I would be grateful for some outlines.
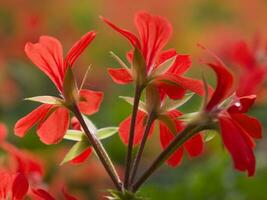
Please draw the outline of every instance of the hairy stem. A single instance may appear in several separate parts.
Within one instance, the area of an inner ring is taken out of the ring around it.
[[[143,154],[147,139],[152,125],[155,119],[155,115],[152,113],[151,112],[148,116],[147,122],[146,125],[140,146],[139,150],[138,151],[137,155],[135,159],[131,173],[130,180],[130,184],[132,184],[135,178],[136,174],[137,173],[140,161],[141,161],[142,155]]]
[[[74,114],[80,123],[89,141],[93,147],[102,164],[109,175],[115,186],[117,190],[122,191],[123,191],[122,184],[122,183],[111,160],[102,144],[95,135],[91,133],[87,126],[79,109],[77,105],[75,104],[72,106],[72,110]]]
[[[169,144],[167,148],[161,152],[159,156],[154,160],[150,166],[143,174],[133,185],[133,192],[136,192],[143,183],[160,167],[169,157],[172,153],[182,145],[196,133],[203,130],[207,127],[205,123],[191,123],[180,133],[175,137],[173,141]]]
[[[133,144],[134,138],[135,126],[138,109],[140,99],[142,91],[142,88],[138,86],[136,86],[135,90],[134,103],[132,111],[131,121],[129,135],[128,146],[126,160],[126,167],[124,181],[125,188],[128,189],[129,185],[129,178],[131,169],[132,159]]]

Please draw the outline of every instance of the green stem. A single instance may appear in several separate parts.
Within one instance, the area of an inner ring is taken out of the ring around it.
[[[75,104],[72,106],[72,110],[74,114],[80,123],[89,141],[93,147],[102,164],[109,175],[115,186],[117,190],[122,191],[123,191],[122,183],[111,160],[100,141],[99,140],[95,135],[91,133],[87,126],[79,109],[77,105]]]
[[[126,167],[124,181],[124,185],[127,190],[129,186],[129,177],[131,169],[132,159],[133,144],[134,138],[135,126],[138,109],[140,99],[142,91],[142,88],[138,86],[136,86],[135,90],[134,103],[132,111],[131,121],[129,135],[128,146],[126,160]]]
[[[151,112],[148,116],[148,117],[145,130],[144,131],[143,137],[141,142],[140,147],[134,162],[131,175],[130,178],[130,184],[132,184],[134,180],[142,157],[148,136],[152,125],[155,119],[155,115],[152,113]]]
[[[207,123],[203,123],[199,122],[200,123],[194,123],[188,124],[188,126],[180,133],[175,137],[173,141],[169,144],[167,148],[161,152],[159,156],[155,159],[148,169],[144,172],[142,176],[134,183],[133,188],[133,192],[136,192],[143,183],[168,159],[170,155],[182,145],[196,133],[203,130],[207,127],[206,124]]]

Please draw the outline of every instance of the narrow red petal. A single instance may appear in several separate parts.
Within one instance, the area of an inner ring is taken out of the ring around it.
[[[233,76],[223,63],[220,61],[218,59],[216,63],[209,63],[208,65],[213,69],[216,74],[217,78],[217,85],[215,91],[212,96],[206,108],[207,110],[211,110],[212,108],[218,104],[230,94],[232,88],[233,82]]]
[[[108,20],[103,17],[100,17],[102,21],[103,21],[116,31],[120,33],[122,35],[129,40],[129,42],[134,46],[132,47],[136,47],[140,48],[140,43],[137,37],[132,33],[124,29],[122,29],[118,27]]]
[[[37,133],[40,138],[41,141],[46,144],[54,144],[60,142],[65,134],[68,128],[70,119],[69,118],[69,111],[65,108],[61,107],[57,107],[53,113],[49,115],[49,117],[40,123],[37,128]]]
[[[37,196],[43,200],[56,200],[53,196],[46,191],[42,189],[32,189],[32,192]]]
[[[71,163],[75,164],[79,164],[84,162],[91,154],[92,153],[92,149],[93,148],[89,147],[80,154],[73,159],[72,158]]]
[[[191,138],[184,144],[185,148],[191,157],[195,157],[201,155],[203,153],[204,147],[204,143],[201,135],[199,134],[194,135],[192,138]]]
[[[43,119],[52,106],[47,104],[43,104],[21,119],[16,123],[14,129],[15,135],[19,136],[20,137],[24,137],[28,130],[34,126],[35,124]]]
[[[140,111],[138,111],[136,121],[135,128],[134,141],[134,145],[136,145],[140,143],[143,136],[144,131],[145,127],[145,120],[147,116],[144,112]],[[120,123],[119,128],[119,133],[120,137],[124,144],[128,144],[129,135],[131,119],[131,116],[130,116]],[[153,132],[154,128],[154,123],[150,129],[149,137]]]
[[[79,94],[80,96],[79,108],[82,113],[89,115],[96,113],[99,109],[103,99],[103,92],[96,91],[84,89],[82,89]]]
[[[128,70],[123,68],[117,69],[110,68],[109,67],[108,72],[114,82],[118,84],[123,84],[121,85],[127,84],[133,81],[133,80],[132,76]]]
[[[62,92],[63,78],[64,80],[63,63],[62,46],[58,40],[52,37],[48,36],[41,36],[39,42],[34,44],[28,42],[25,46],[25,52],[29,59],[42,71],[52,80],[60,92],[61,90]]]
[[[256,163],[254,154],[252,150],[252,147],[248,144],[246,139],[244,139],[242,129],[241,129],[235,125],[232,121],[232,119],[225,117],[221,117],[219,120],[223,142],[232,157],[234,162],[235,168],[241,171],[246,171],[248,172],[248,176],[253,176],[255,172],[255,167]]]
[[[73,65],[76,60],[83,52],[92,41],[95,38],[96,34],[96,33],[92,31],[93,32],[88,32],[81,37],[72,47],[69,51],[65,59],[65,61],[64,65],[65,69],[69,66],[73,66]]]
[[[10,174],[4,171],[1,171],[0,174],[0,199],[4,199],[5,200],[7,197],[7,195],[10,189],[12,179],[11,178]]]
[[[26,195],[27,193],[29,188],[29,184],[27,179],[24,174],[20,173],[18,173],[15,177],[12,184],[12,200],[19,200],[23,199]]]
[[[260,123],[256,118],[252,117],[249,116],[241,113],[234,113],[236,114],[231,114],[231,116],[240,126],[241,127],[248,133],[251,137],[259,139],[262,138],[262,127]]]

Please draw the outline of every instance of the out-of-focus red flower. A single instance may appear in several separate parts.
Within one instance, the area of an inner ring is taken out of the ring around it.
[[[163,149],[165,149],[174,138],[175,134],[179,134],[184,128],[184,124],[177,118],[183,114],[177,110],[169,110],[161,113],[158,118],[160,130],[160,142]],[[195,157],[200,155],[203,151],[203,142],[201,134],[197,134],[190,139],[181,147],[174,152],[167,161],[167,164],[173,167],[177,166],[181,163],[183,155],[185,149],[191,157]],[[138,111],[136,120],[134,140],[134,145],[138,145],[142,140],[145,128],[146,121],[148,117],[146,113],[142,111]],[[119,133],[120,137],[125,144],[128,144],[129,132],[130,125],[131,121],[131,115],[122,121],[119,127]],[[155,122],[154,122],[151,127],[150,131],[149,136],[153,133]],[[172,123],[175,130],[170,129],[169,123]],[[168,118],[168,122],[166,125],[166,118]]]
[[[255,145],[254,138],[257,139],[261,138],[261,126],[258,120],[245,114],[253,104],[255,100],[256,96],[255,95],[243,96],[230,96],[232,92],[233,81],[233,77],[221,60],[217,58],[215,63],[207,63],[215,72],[217,77],[217,85],[216,89],[214,93],[209,101],[206,106],[206,112],[208,112],[212,118],[218,119],[219,127],[220,125],[222,139],[225,146],[231,155],[233,159],[235,168],[241,171],[247,171],[249,176],[254,175],[255,171],[255,157],[253,151]]]
[[[144,85],[153,84],[166,93],[170,98],[177,99],[182,97],[187,89],[201,95],[204,93],[203,89],[203,85],[201,81],[185,77],[182,75],[187,71],[191,65],[191,61],[188,55],[183,55],[179,54],[173,49],[162,51],[172,34],[172,27],[168,20],[160,16],[154,16],[145,12],[140,12],[136,14],[135,21],[135,25],[138,31],[139,38],[133,33],[118,27],[103,17],[101,19],[111,27],[125,37],[135,49],[139,49],[145,61],[146,68],[145,70],[145,74],[140,75],[133,65],[133,51],[130,51],[127,55],[128,61],[132,64],[131,68],[126,67],[117,69],[109,68],[108,71],[113,81],[119,84],[128,84],[134,80],[136,81],[140,78],[137,76],[144,76],[142,81]],[[170,62],[172,58],[174,62]]]
[[[25,51],[30,60],[52,80],[63,98],[65,98],[65,91],[63,89],[63,84],[68,67],[72,67],[75,61],[95,37],[95,32],[88,32],[78,41],[77,41],[69,51],[65,59],[63,61],[63,51],[60,42],[55,38],[48,36],[42,36],[37,44],[27,43],[25,47]],[[38,124],[37,129],[37,133],[41,140],[46,144],[53,144],[61,141],[69,125],[70,118],[68,109],[61,105],[54,105],[45,103],[40,106],[23,118],[18,121],[15,126],[14,131],[16,135],[22,137],[26,134],[28,130],[36,124]],[[103,93],[101,92],[84,89],[79,90],[79,100],[78,104],[82,113],[90,115],[98,111],[103,98]]]
[[[239,80],[238,86],[237,93],[240,96],[255,94],[260,95],[264,88],[263,85],[267,72],[267,50],[266,46],[262,45],[258,37],[256,37],[252,45],[250,45],[244,41],[240,41],[228,43],[227,47],[227,51],[225,50],[229,54],[224,55],[226,60],[234,69]]]

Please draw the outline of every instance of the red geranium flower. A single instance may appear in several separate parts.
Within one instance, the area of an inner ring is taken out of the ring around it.
[[[63,60],[62,46],[58,40],[49,36],[42,36],[37,44],[27,43],[25,47],[25,51],[30,60],[52,80],[63,98],[65,99],[68,91],[64,91],[63,86],[68,67],[72,67],[75,61],[95,37],[95,32],[88,32],[78,41],[77,41],[69,51],[65,59]],[[37,129],[37,133],[41,140],[46,144],[51,144],[58,143],[63,137],[69,125],[70,118],[68,109],[61,104],[55,103],[56,104],[44,103],[29,114],[17,122],[14,129],[16,136],[24,137],[28,130],[36,124],[38,124]],[[104,93],[90,90],[82,89],[79,92],[79,100],[78,104],[82,113],[90,115],[97,112],[102,101],[103,95]],[[59,99],[60,102],[65,100]],[[57,101],[58,97],[54,100]]]
[[[247,171],[249,176],[254,175],[255,169],[255,157],[253,151],[255,145],[254,138],[258,139],[261,138],[261,126],[258,120],[245,114],[253,104],[255,100],[256,96],[255,95],[245,96],[234,96],[234,97],[230,95],[232,90],[233,82],[233,78],[232,74],[228,71],[225,65],[217,58],[216,63],[209,63],[208,65],[215,71],[217,78],[217,86],[215,91],[208,103],[206,107],[206,112],[208,112],[212,118],[218,119],[219,127],[220,125],[222,139],[225,146],[231,155],[233,159],[235,168],[241,171]]]
[[[172,34],[172,27],[168,20],[160,16],[154,16],[144,12],[140,12],[136,14],[135,20],[135,24],[139,34],[140,39],[133,33],[118,27],[103,17],[100,18],[111,27],[128,39],[132,46],[140,51],[144,60],[145,64],[144,74],[137,74],[141,71],[136,70],[136,66],[133,66],[134,55],[132,50],[127,55],[128,60],[133,67],[129,68],[120,59],[120,63],[122,63],[123,67],[118,69],[109,68],[108,71],[113,81],[119,84],[127,84],[133,81],[141,78],[144,85],[153,84],[155,85],[167,94],[170,98],[177,99],[182,97],[187,89],[201,95],[203,94],[203,85],[201,81],[185,77],[182,75],[187,71],[191,65],[191,61],[189,56],[179,54],[173,49],[161,51],[169,40]]]
[[[160,142],[163,149],[165,149],[174,138],[176,134],[178,134],[183,130],[185,126],[182,121],[177,118],[183,114],[179,111],[165,105],[162,99],[161,107],[158,112],[156,118],[159,122],[160,132]],[[201,134],[197,134],[190,139],[181,147],[174,152],[167,161],[167,164],[174,167],[179,165],[182,160],[184,150],[186,150],[191,157],[195,157],[199,155],[203,152],[203,142]],[[134,145],[139,145],[143,137],[146,122],[148,117],[146,112],[139,110],[137,114],[137,117],[135,126]],[[131,115],[122,121],[119,127],[119,133],[120,137],[125,144],[128,144],[129,129],[131,120]],[[154,126],[156,122],[154,120],[149,133],[149,137],[153,132]]]

